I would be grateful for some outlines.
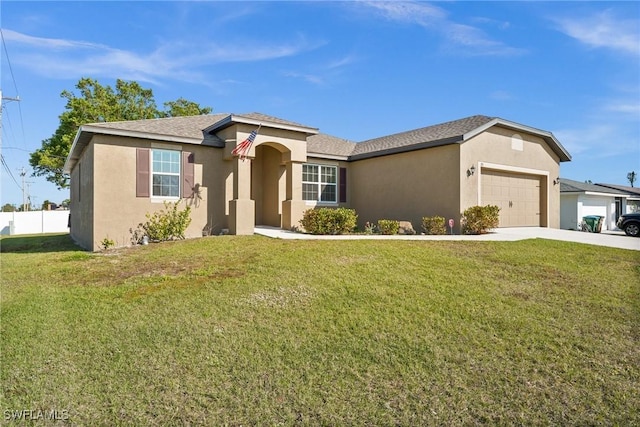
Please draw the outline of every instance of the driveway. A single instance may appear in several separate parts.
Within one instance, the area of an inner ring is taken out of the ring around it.
[[[261,235],[273,238],[306,240],[310,239],[323,240],[355,240],[360,239],[383,240],[438,240],[461,241],[514,241],[538,238],[580,243],[640,251],[640,238],[627,237],[623,232],[605,231],[601,233],[590,233],[575,231],[536,227],[524,227],[500,228],[491,233],[480,235],[444,235],[440,236],[426,235],[325,235],[318,236],[293,232],[273,227],[260,226],[255,228],[255,233]]]

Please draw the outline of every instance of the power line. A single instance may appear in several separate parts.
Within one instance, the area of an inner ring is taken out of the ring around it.
[[[4,99],[11,100],[20,101],[19,93],[14,73],[12,67],[8,52],[5,41],[3,33],[0,27],[0,37],[2,41],[3,50],[4,50],[8,66],[16,94],[16,98],[2,98]],[[21,108],[21,104],[22,103],[18,102],[18,107],[20,119],[23,140],[26,144],[26,135],[24,129],[24,122],[22,113]]]
[[[12,173],[3,155],[0,154],[0,156],[1,162],[4,167],[6,171],[21,191],[22,189],[22,188]]]

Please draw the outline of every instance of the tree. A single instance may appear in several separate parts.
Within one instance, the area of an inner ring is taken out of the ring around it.
[[[1,211],[4,212],[13,212],[17,211],[17,210],[16,206],[8,203],[7,202],[4,206],[3,204]]]
[[[46,210],[55,209],[57,205],[47,199],[44,200],[42,204],[42,210]]]
[[[637,177],[637,175],[635,171],[632,171],[627,174],[627,178],[630,183],[631,187],[634,187],[634,183]]]
[[[187,100],[181,97],[175,101],[165,102],[164,104],[165,110],[163,113],[164,118],[165,117],[192,116],[197,115],[209,114],[212,110],[210,107],[200,107],[199,104]]]
[[[173,117],[187,115],[207,114],[212,111],[210,107],[201,107],[196,103],[181,98],[164,104],[167,111],[158,111],[151,89],[144,89],[135,81],[129,82],[118,79],[115,86],[115,90],[109,86],[103,86],[96,80],[89,78],[81,78],[75,87],[79,94],[65,90],[60,95],[67,100],[65,111],[59,116],[60,122],[59,126],[51,137],[43,141],[40,148],[31,153],[29,163],[34,168],[33,176],[44,176],[47,180],[56,184],[60,188],[68,187],[69,176],[63,173],[64,164],[78,129],[81,125],[89,123],[148,119],[164,117]]]

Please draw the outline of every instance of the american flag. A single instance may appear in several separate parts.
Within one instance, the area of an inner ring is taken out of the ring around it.
[[[232,151],[232,155],[237,156],[242,160],[246,158],[249,151],[258,133],[258,128],[257,130],[252,131],[248,138],[241,143],[236,146]]]

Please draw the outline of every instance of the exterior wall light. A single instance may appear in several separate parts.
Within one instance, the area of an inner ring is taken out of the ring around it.
[[[560,182],[560,177],[557,177],[553,182],[554,185],[558,185]]]
[[[473,176],[475,173],[475,167],[473,164],[467,171],[467,177]]]

